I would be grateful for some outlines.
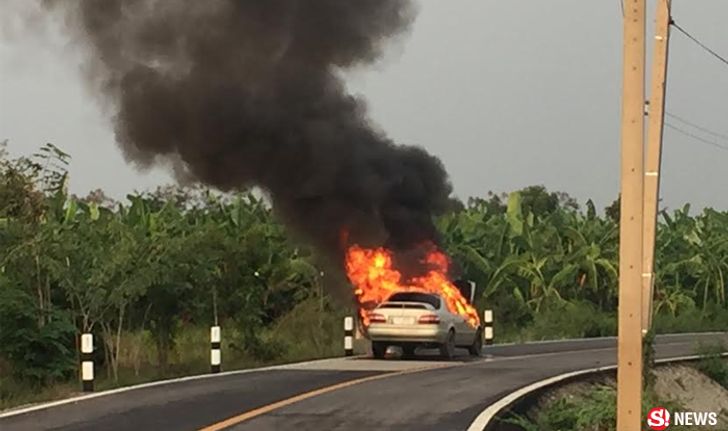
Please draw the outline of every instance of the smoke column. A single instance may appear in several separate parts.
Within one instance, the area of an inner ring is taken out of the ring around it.
[[[44,0],[46,7],[62,11],[69,29],[89,51],[88,78],[114,109],[115,136],[127,159],[143,167],[162,161],[176,161],[175,171],[226,191],[258,185],[270,194],[278,217],[330,255],[341,257],[341,237],[366,246],[385,245],[403,251],[435,237],[432,216],[445,208],[452,190],[441,162],[418,147],[396,145],[370,125],[363,101],[347,93],[339,74],[348,68],[365,65],[377,59],[386,41],[407,31],[415,15],[411,2],[400,0]]]

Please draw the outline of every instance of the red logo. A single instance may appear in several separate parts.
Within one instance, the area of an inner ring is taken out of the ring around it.
[[[651,430],[657,431],[661,431],[667,429],[670,424],[670,414],[668,410],[662,407],[655,407],[650,410],[647,415],[647,424]]]

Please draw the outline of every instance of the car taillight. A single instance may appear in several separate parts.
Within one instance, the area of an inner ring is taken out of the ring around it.
[[[423,324],[436,324],[440,323],[440,318],[436,315],[424,315],[419,318],[418,323]]]
[[[372,323],[385,323],[386,319],[383,315],[375,313],[371,313],[367,316],[369,317],[369,322]]]

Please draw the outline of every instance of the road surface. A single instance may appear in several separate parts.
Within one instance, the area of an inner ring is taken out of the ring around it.
[[[463,354],[450,362],[443,362],[436,357],[425,356],[410,360],[393,359],[339,358],[278,367],[266,370],[220,375],[130,390],[8,417],[0,417],[0,431],[29,430],[135,430],[256,430],[384,430],[465,430],[483,409],[503,396],[530,383],[566,372],[615,364],[616,358],[616,341],[612,338],[485,347],[483,358],[472,359]],[[727,334],[658,336],[656,351],[658,359],[694,354],[698,343],[728,342]]]

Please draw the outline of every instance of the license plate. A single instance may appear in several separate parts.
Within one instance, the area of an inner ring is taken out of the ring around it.
[[[414,318],[412,317],[392,317],[392,323],[396,325],[409,325],[414,324]]]

